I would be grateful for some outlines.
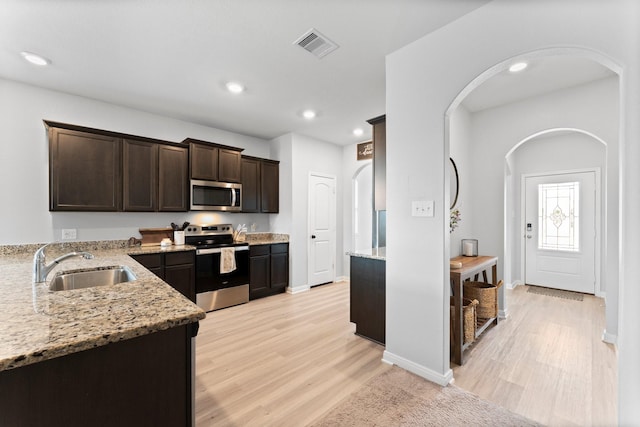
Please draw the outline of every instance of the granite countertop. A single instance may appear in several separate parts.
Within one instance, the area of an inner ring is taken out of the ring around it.
[[[67,243],[47,247],[47,263],[62,254],[77,250],[86,250],[94,254],[94,259],[88,260],[77,257],[62,262],[49,273],[47,283],[32,284],[33,254],[40,245],[0,246],[0,371],[14,368],[171,328],[199,321],[205,317],[204,311],[131,258],[128,254],[154,253],[169,251],[195,250],[192,246],[148,247],[127,248],[122,243],[114,246],[101,242],[79,242],[75,245]],[[49,282],[57,272],[115,265],[124,265],[129,267],[137,277],[135,281],[113,285],[66,291],[49,292]]]
[[[351,256],[381,260],[386,261],[386,247],[381,247],[377,248],[371,248],[362,250],[350,251],[346,252],[347,255]]]
[[[290,235],[286,234],[255,232],[246,233],[246,242],[250,245],[259,245],[279,243],[285,243],[289,242],[289,236]]]

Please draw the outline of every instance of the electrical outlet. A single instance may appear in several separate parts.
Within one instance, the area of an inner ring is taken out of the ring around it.
[[[428,201],[412,201],[412,216],[419,217],[434,217],[434,203],[433,199]]]
[[[75,229],[62,229],[62,240],[73,240],[77,238],[77,230]]]

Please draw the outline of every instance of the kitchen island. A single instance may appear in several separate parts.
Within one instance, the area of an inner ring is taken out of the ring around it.
[[[49,283],[32,283],[33,255],[39,244],[0,248],[0,425],[50,425],[190,425],[192,421],[193,359],[193,338],[197,332],[197,322],[205,317],[205,312],[131,258],[130,254],[165,250],[170,251],[191,249],[178,247],[129,248],[120,243],[114,246],[93,242],[79,242],[75,244],[54,245],[46,250],[48,262],[60,255],[73,251],[90,251],[95,257],[91,260],[73,258],[59,264],[48,276],[48,282],[60,271],[111,266],[126,266],[135,274],[136,280],[120,284],[54,292],[49,290]]]
[[[356,334],[380,344],[385,345],[386,309],[386,278],[386,247],[355,251],[346,253],[350,256],[350,321],[356,324]]]

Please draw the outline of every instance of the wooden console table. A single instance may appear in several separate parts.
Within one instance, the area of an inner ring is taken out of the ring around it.
[[[464,344],[463,329],[463,313],[462,309],[463,289],[463,282],[469,279],[478,280],[480,274],[483,274],[483,281],[497,286],[497,264],[498,258],[494,256],[481,256],[473,257],[459,256],[451,259],[451,261],[457,261],[462,263],[462,268],[450,268],[450,279],[453,287],[454,305],[454,319],[453,323],[454,327],[452,351],[453,361],[459,365],[463,365],[464,361],[464,351],[471,343]],[[488,319],[476,329],[476,339],[491,324],[498,324],[498,316],[494,318]],[[491,282],[488,282],[487,271],[491,267]]]

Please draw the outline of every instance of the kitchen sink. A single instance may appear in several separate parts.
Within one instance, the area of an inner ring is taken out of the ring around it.
[[[49,290],[56,291],[78,289],[100,286],[111,285],[119,283],[128,282],[136,280],[135,274],[126,266],[110,266],[87,270],[75,270],[60,272],[50,281]]]

